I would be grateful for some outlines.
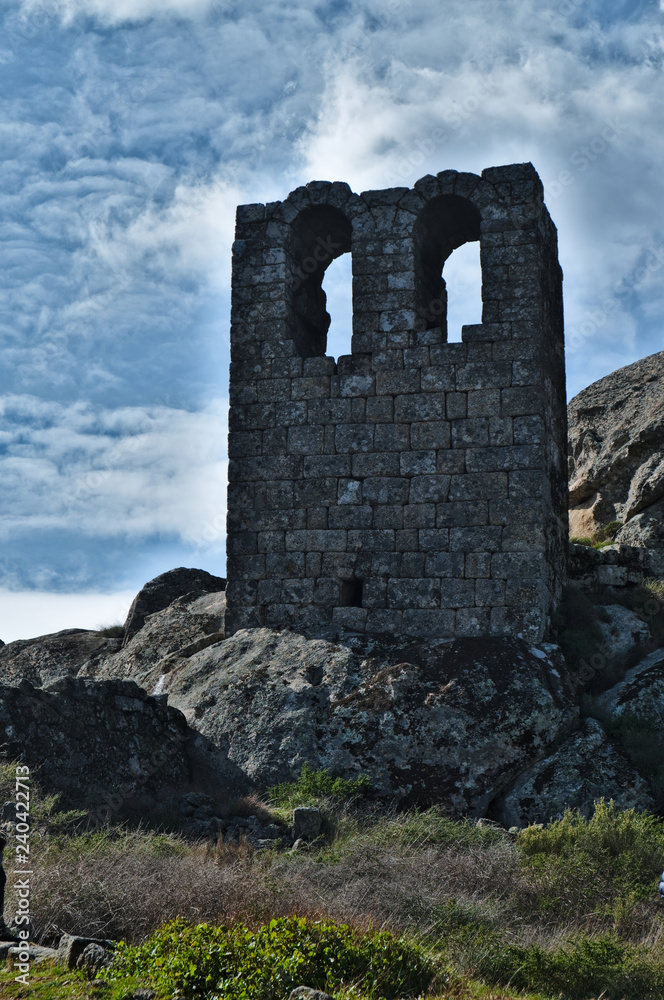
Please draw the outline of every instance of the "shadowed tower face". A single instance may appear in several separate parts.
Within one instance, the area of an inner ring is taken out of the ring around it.
[[[567,532],[566,428],[561,273],[557,257],[556,230],[543,203],[542,185],[531,164],[486,169],[481,176],[448,171],[421,179],[415,186],[354,194],[345,183],[315,182],[293,192],[281,203],[239,206],[233,268],[229,456],[227,631],[263,625],[314,630],[333,625],[353,630],[430,637],[508,634],[537,641],[544,636],[564,579]],[[479,240],[482,275],[482,323],[463,327],[461,343],[447,343],[446,261],[460,245]],[[326,354],[329,316],[323,282],[328,265],[343,253],[351,253],[353,272],[353,329],[351,354],[334,359]]]

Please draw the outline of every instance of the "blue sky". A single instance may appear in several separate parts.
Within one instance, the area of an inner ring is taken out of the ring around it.
[[[600,376],[662,348],[664,309],[664,13],[661,3],[511,0],[376,0],[293,3],[254,0],[0,0],[0,372],[0,639],[122,618],[133,593],[149,578],[177,565],[199,566],[223,576],[230,249],[236,203],[281,199],[295,186],[313,179],[346,180],[356,190],[414,183],[421,175],[449,168],[479,172],[486,166],[532,160],[544,181],[549,209],[558,228],[565,297],[570,396]],[[459,249],[447,265],[452,338],[463,323],[479,321],[477,247]],[[346,352],[349,283],[347,258],[341,258],[325,278],[333,319],[332,353]]]

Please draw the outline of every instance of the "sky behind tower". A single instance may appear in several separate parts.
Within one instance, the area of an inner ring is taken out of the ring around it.
[[[150,577],[181,564],[224,574],[225,459],[229,340],[230,249],[237,203],[283,199],[294,187],[313,179],[346,180],[354,190],[412,184],[424,174],[451,168],[479,173],[486,166],[531,160],[544,181],[547,205],[557,227],[564,281],[569,395],[620,366],[661,349],[664,312],[664,183],[663,4],[647,0],[504,0],[377,0],[277,3],[264,0],[6,0],[0,6],[0,229],[0,475],[0,639],[9,639],[123,618],[132,595]],[[445,270],[450,292],[450,339],[458,339],[461,323],[479,321],[479,268],[476,244],[456,251]],[[333,323],[328,347],[334,355],[349,351],[350,282],[347,256],[331,267],[325,282]]]

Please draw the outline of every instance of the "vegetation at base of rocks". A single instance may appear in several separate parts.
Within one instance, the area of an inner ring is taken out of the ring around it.
[[[622,526],[622,522],[614,521],[601,528],[591,536],[570,536],[570,542],[574,544],[579,544],[596,549],[600,549],[612,544],[616,534]]]
[[[100,636],[110,638],[122,638],[124,635],[124,625],[119,622],[114,623],[104,624],[97,625],[95,630]]]
[[[167,923],[139,947],[121,946],[112,965],[100,978],[110,981],[129,977],[144,978],[159,994],[194,1000],[220,995],[227,1000],[280,1000],[301,984],[328,992],[353,987],[369,1000],[380,998],[387,1000],[417,996],[429,992],[437,973],[436,963],[418,946],[384,931],[363,933],[347,925],[289,917],[276,919],[254,930],[240,923],[229,927],[200,924],[193,926],[180,919]]]
[[[275,807],[282,810],[292,810],[295,806],[348,805],[371,794],[373,790],[371,779],[366,775],[361,774],[356,778],[348,778],[320,769],[312,769],[305,763],[302,767],[299,777],[293,781],[270,787],[267,792],[270,803]]]
[[[395,948],[410,948],[434,969],[433,995],[451,999],[525,996],[582,1000],[603,995],[606,1000],[664,1000],[664,911],[657,895],[657,881],[664,862],[664,821],[600,801],[589,819],[571,811],[555,822],[510,833],[489,822],[455,821],[433,810],[380,814],[373,803],[338,811],[332,840],[300,851],[254,850],[249,843],[188,843],[179,837],[114,826],[79,835],[35,836],[33,864],[40,883],[31,900],[36,935],[51,944],[60,931],[124,939],[135,966],[115,966],[115,982],[94,981],[81,996],[118,1000],[157,966],[146,958],[151,947],[177,953],[176,966],[199,984],[204,964],[184,944],[196,945],[198,925],[207,924],[211,942],[251,942],[254,953],[268,932],[260,928],[329,927],[330,948],[341,948],[344,939],[367,942],[379,928],[392,934]],[[339,1000],[369,1000],[372,989],[365,983],[331,990]],[[169,951],[167,924],[178,916],[185,921],[181,947]],[[79,998],[73,991],[43,995],[45,999]],[[6,913],[13,913],[12,878],[10,872]],[[175,996],[164,978],[158,997]],[[294,953],[284,959],[286,971],[300,960]],[[191,995],[209,1000],[222,994],[202,991]],[[314,945],[299,948],[305,959]],[[78,973],[69,973],[69,982],[78,984]],[[285,987],[274,1000],[289,996]],[[165,961],[164,976],[174,972]],[[291,923],[295,914],[304,924]]]
[[[30,814],[32,827],[42,833],[48,832],[56,835],[60,833],[72,833],[82,824],[87,814],[80,810],[62,810],[59,805],[59,797],[55,795],[47,795],[42,792],[38,783],[38,774],[34,772],[30,777]],[[21,761],[0,761],[0,803],[15,802],[17,768],[23,766]]]

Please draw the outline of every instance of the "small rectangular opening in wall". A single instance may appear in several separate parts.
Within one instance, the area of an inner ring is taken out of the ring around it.
[[[363,580],[354,579],[341,581],[340,596],[340,606],[345,607],[362,607],[363,591]]]

